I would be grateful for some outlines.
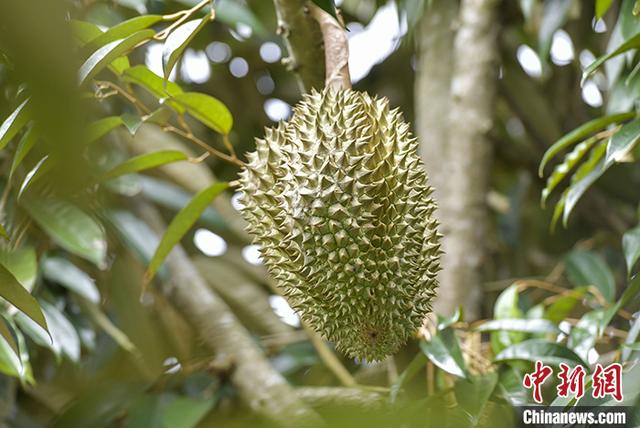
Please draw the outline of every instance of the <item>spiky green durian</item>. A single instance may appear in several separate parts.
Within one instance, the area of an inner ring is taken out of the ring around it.
[[[386,99],[351,90],[326,89],[321,93],[314,91],[295,107],[291,119],[266,132],[265,138],[256,140],[256,151],[248,155],[248,163],[240,175],[242,212],[258,245],[264,262],[291,305],[306,323],[335,343],[337,348],[352,356],[370,360],[379,360],[397,351],[417,330],[430,310],[437,285],[436,276],[439,269],[440,244],[434,212],[436,208],[422,163],[417,153],[417,143],[397,109],[390,110]]]

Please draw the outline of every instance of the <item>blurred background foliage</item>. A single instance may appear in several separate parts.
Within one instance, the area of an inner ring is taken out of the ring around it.
[[[499,2],[498,67],[494,125],[489,136],[494,151],[487,202],[491,217],[480,320],[465,320],[463,311],[432,318],[402,352],[383,362],[349,361],[305,328],[273,287],[237,212],[236,194],[224,183],[235,180],[239,165],[265,127],[287,118],[301,93],[285,49],[273,2],[261,0],[218,0],[212,5],[189,0],[32,0],[5,2],[0,7],[0,168],[2,244],[0,250],[0,315],[0,420],[9,427],[92,427],[301,426],[283,410],[280,418],[255,400],[279,399],[252,397],[250,372],[238,371],[256,359],[256,373],[274,372],[294,387],[282,389],[334,426],[513,426],[518,418],[510,406],[532,402],[521,381],[537,359],[552,365],[624,362],[625,405],[638,407],[639,280],[634,275],[640,247],[638,223],[638,122],[640,24],[637,1],[520,0]],[[414,90],[416,26],[436,0],[344,0],[338,3],[349,37],[353,88],[387,97],[413,123],[415,102],[424,94]],[[206,284],[204,291],[176,274],[167,254],[179,242]],[[613,405],[613,400],[584,398],[580,404]],[[547,402],[555,399],[553,380],[544,385]],[[224,330],[223,318],[240,330]],[[232,341],[236,331],[250,342]],[[332,11],[332,1],[315,2]],[[558,397],[556,405],[576,404]]]

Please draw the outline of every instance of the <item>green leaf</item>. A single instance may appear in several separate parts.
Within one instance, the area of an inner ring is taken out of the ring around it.
[[[472,418],[470,427],[478,427],[485,426],[482,419],[487,409],[487,405],[498,383],[499,376],[497,371],[484,374],[480,376],[476,376],[468,380],[460,380],[455,383],[454,389],[457,402]]]
[[[101,138],[110,132],[114,129],[125,124],[120,116],[110,116],[98,120],[88,125],[85,131],[86,141],[87,144],[93,143]]]
[[[47,323],[40,307],[36,300],[20,283],[9,270],[0,264],[0,296],[6,300],[17,308],[43,328],[48,331]]]
[[[3,225],[1,223],[0,226],[0,236],[6,240],[6,241],[10,241],[10,237],[7,231]]]
[[[79,42],[83,45],[93,40],[99,36],[104,33],[99,26],[93,23],[84,21],[76,20],[71,20],[70,22],[73,34]]]
[[[587,137],[591,134],[595,132],[603,129],[607,126],[614,123],[618,123],[635,117],[635,113],[631,112],[626,113],[622,113],[601,117],[590,121],[580,126],[564,136],[556,142],[546,151],[540,164],[538,172],[540,177],[542,177],[546,165],[555,155],[577,142]]]
[[[31,185],[37,181],[45,174],[50,170],[52,166],[52,162],[49,161],[49,157],[45,156],[30,170],[26,174],[24,179],[19,188],[17,198],[21,199],[26,190],[31,187]]]
[[[390,390],[390,399],[391,403],[395,403],[400,392],[405,385],[414,378],[417,373],[425,366],[428,360],[424,353],[420,352],[414,357],[407,367],[398,377],[395,382],[391,385]]]
[[[634,266],[640,256],[640,226],[636,226],[636,227],[628,231],[623,235],[622,242],[622,246],[627,268],[627,277],[630,277]]]
[[[182,238],[193,225],[211,202],[223,191],[228,187],[228,183],[215,183],[198,193],[194,197],[174,218],[168,227],[157,248],[145,273],[144,279],[144,283],[148,284],[153,278],[166,257],[173,248]]]
[[[93,39],[87,44],[86,49],[92,52],[101,47],[107,44],[130,36],[138,31],[146,29],[162,20],[162,16],[158,15],[142,15],[122,22],[110,28]]]
[[[233,118],[227,107],[219,100],[206,94],[190,92],[175,95],[172,99],[186,108],[187,112],[195,118],[211,129],[224,135],[227,135],[233,126]]]
[[[501,293],[496,300],[494,307],[494,319],[500,320],[503,319],[514,319],[523,318],[524,315],[519,307],[518,285],[513,284]],[[497,353],[506,347],[523,340],[525,336],[519,332],[496,331],[491,334],[491,343],[494,353]]]
[[[59,245],[66,250],[95,264],[100,268],[106,267],[106,256],[107,242],[104,230],[93,218],[77,207],[66,202],[49,198],[40,197],[23,199],[22,204],[34,221]]]
[[[595,16],[599,19],[603,17],[610,7],[613,2],[613,0],[596,0],[595,9]]]
[[[12,334],[4,319],[0,316],[0,335],[6,342],[16,355],[18,355],[19,351]]]
[[[13,177],[14,172],[31,150],[39,137],[38,133],[35,129],[35,126],[31,126],[24,134],[19,142],[15,153],[13,157],[12,164],[10,170],[10,178]]]
[[[558,297],[545,311],[544,317],[554,323],[559,323],[567,318],[577,303],[581,301],[588,292],[588,287],[580,287],[569,291],[565,294]]]
[[[100,294],[94,282],[88,274],[83,271],[66,259],[59,257],[48,257],[44,262],[42,267],[44,276],[48,281],[55,282],[65,287],[71,291],[83,297],[89,301],[95,303],[100,303]]]
[[[336,9],[335,4],[333,0],[312,0],[314,4],[315,4],[320,8],[331,15],[331,16],[337,20]]]
[[[607,167],[615,162],[619,162],[625,155],[631,152],[640,140],[640,119],[635,119],[625,125],[611,137],[607,146],[607,150],[605,160],[605,166]]]
[[[41,305],[48,323],[53,340],[58,343],[62,354],[67,356],[72,362],[78,362],[80,357],[80,340],[76,331],[71,323],[59,309],[45,301],[40,301]]]
[[[3,149],[12,139],[28,122],[30,114],[30,99],[27,99],[18,106],[0,126],[0,149]]]
[[[215,397],[210,399],[196,399],[185,397],[178,397],[169,403],[164,409],[164,415],[163,419],[165,427],[180,428],[195,428],[204,417],[213,407],[217,400]]]
[[[106,181],[124,175],[142,171],[174,162],[187,160],[188,158],[183,152],[175,150],[165,150],[141,155],[131,158],[108,171],[100,177],[100,181]]]
[[[148,123],[153,123],[162,126],[167,125],[173,114],[173,112],[168,108],[162,106],[142,118],[143,122]],[[180,107],[180,109],[185,110]]]
[[[0,372],[1,372],[9,376],[20,378],[23,372],[23,368],[18,353],[14,350],[15,344],[11,345],[7,340],[4,335],[0,335]]]
[[[572,0],[545,0],[542,16],[540,20],[540,26],[538,32],[538,40],[540,56],[543,61],[547,61],[553,36],[556,31],[564,25],[568,18],[569,13],[571,9]]]
[[[611,52],[605,55],[598,57],[595,61],[585,68],[583,72],[581,81],[581,85],[604,63],[608,60],[633,49],[640,47],[640,33],[639,33],[626,40],[620,45]]]
[[[583,359],[587,362],[589,353],[594,346],[597,340],[601,336],[604,329],[604,322],[605,311],[601,309],[597,309],[586,313],[572,329],[567,340],[567,346],[574,351]]]
[[[563,213],[563,224],[566,226],[570,215],[577,203],[589,187],[602,176],[607,169],[603,161],[596,165],[592,171],[575,184],[572,184],[568,191]]]
[[[206,25],[211,19],[211,14],[207,14],[203,18],[190,21],[181,25],[172,32],[169,35],[165,41],[163,51],[163,60],[164,80],[167,81],[172,71],[188,45],[195,37]]]
[[[11,323],[12,327],[14,330],[16,336],[18,347],[18,354],[22,365],[21,380],[26,383],[31,385],[35,385],[35,381],[33,377],[33,372],[31,367],[27,344],[22,333],[15,325],[15,323]]]
[[[543,319],[500,319],[486,322],[477,327],[476,330],[481,332],[492,331],[514,331],[527,333],[556,334],[560,333],[559,328],[550,321]]]
[[[532,362],[540,361],[545,364],[554,365],[558,365],[563,362],[572,366],[578,364],[587,366],[581,358],[574,352],[563,345],[541,339],[531,339],[511,346],[505,349],[496,356],[494,361],[499,362],[503,362],[515,360],[522,360]]]
[[[124,113],[121,117],[123,123],[131,135],[134,136],[142,124],[143,120],[140,116],[133,114],[128,113]]]
[[[636,351],[640,351],[640,342],[635,342],[637,343],[627,343],[623,344],[623,346],[632,350]]]
[[[137,65],[126,70],[123,74],[124,81],[138,85],[146,90],[158,99],[162,99],[183,93],[183,91],[179,85],[173,82],[167,81],[165,86],[163,79],[154,73],[145,66],[141,65]]]
[[[419,345],[421,350],[429,359],[435,365],[446,372],[459,377],[467,378],[466,368],[455,332],[452,329],[448,328],[433,336],[430,341],[420,341]]]
[[[263,37],[267,37],[269,33],[261,21],[246,4],[232,0],[218,0],[215,5],[216,15],[216,21],[223,22],[231,26],[235,26],[239,23],[245,24],[252,28],[253,32],[259,36]],[[192,6],[195,2],[188,0]],[[184,3],[186,0],[180,0]]]
[[[603,259],[593,252],[580,250],[574,250],[565,259],[565,264],[567,271],[567,275],[571,283],[576,287],[580,287],[594,285],[608,302],[613,302],[615,295],[615,282],[613,274]]]
[[[32,247],[25,247],[16,250],[0,249],[0,264],[4,266],[27,291],[31,291],[35,283],[37,276],[37,258],[35,249]]]
[[[111,42],[95,51],[83,64],[80,68],[79,73],[79,85],[83,84],[95,76],[99,72],[116,59],[130,51],[142,42],[147,40],[153,37],[155,33],[153,30],[142,30],[122,39]]]

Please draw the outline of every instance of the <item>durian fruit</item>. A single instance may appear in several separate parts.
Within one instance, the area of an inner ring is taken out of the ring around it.
[[[256,151],[248,155],[249,162],[240,174],[242,212],[261,251],[263,261],[292,306],[306,323],[334,342],[337,348],[353,357],[374,361],[396,352],[417,330],[430,310],[437,285],[436,276],[439,269],[440,241],[434,212],[436,208],[422,163],[417,153],[418,144],[397,109],[390,110],[386,98],[374,98],[365,93],[351,90],[326,89],[322,92],[311,91],[294,109],[291,119],[267,130],[264,139],[256,140]]]

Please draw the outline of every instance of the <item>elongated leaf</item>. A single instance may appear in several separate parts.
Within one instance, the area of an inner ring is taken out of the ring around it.
[[[598,19],[603,17],[610,7],[613,1],[614,0],[596,0],[595,9],[595,14]]]
[[[92,52],[101,47],[107,44],[130,36],[138,31],[146,29],[162,20],[162,16],[158,15],[142,15],[122,22],[110,28],[93,39],[87,44],[86,49],[88,49]]]
[[[562,295],[550,305],[545,311],[544,317],[554,323],[559,323],[567,318],[577,303],[581,301],[588,292],[588,288],[584,287],[580,287],[569,291],[564,295]]]
[[[444,371],[459,377],[467,378],[466,368],[455,332],[449,328],[438,333],[429,341],[421,341],[419,345],[423,353],[438,367]]]
[[[50,281],[58,283],[75,293],[85,298],[91,302],[96,303],[100,303],[100,294],[94,282],[89,275],[80,269],[75,265],[66,259],[59,257],[48,257],[43,264],[43,273],[45,278]]]
[[[0,149],[4,148],[12,139],[28,122],[30,114],[30,99],[27,99],[18,106],[0,126]]]
[[[231,26],[235,26],[239,23],[242,23],[252,28],[253,32],[259,36],[264,37],[268,36],[269,32],[265,27],[260,19],[256,16],[248,5],[234,0],[218,0],[215,5],[216,13],[216,21],[223,22]],[[180,0],[181,2],[185,3],[191,0]]]
[[[90,216],[74,205],[58,200],[40,197],[40,198],[24,198],[22,204],[29,214],[42,229],[59,245],[68,251],[94,263],[101,268],[105,266],[107,242],[105,233],[101,226]]]
[[[501,293],[496,300],[494,307],[494,319],[498,320],[505,319],[514,319],[523,318],[524,314],[519,307],[519,301],[518,288],[514,283]],[[497,353],[506,347],[523,340],[525,336],[520,332],[496,331],[491,334],[491,343],[494,353]]]
[[[581,82],[581,85],[604,63],[608,60],[633,49],[640,47],[640,32],[625,41],[611,52],[598,58],[592,63],[584,69],[582,77]]]
[[[424,353],[420,352],[415,356],[404,371],[400,374],[395,382],[391,385],[390,390],[390,400],[393,404],[396,401],[399,394],[402,389],[408,382],[412,380],[415,376],[426,364],[428,360]]]
[[[215,131],[225,135],[229,133],[233,125],[233,118],[227,107],[223,103],[217,99],[208,95],[194,92],[189,92],[176,95],[171,99],[185,107],[188,113],[208,127]]]
[[[590,186],[602,176],[607,169],[603,160],[587,175],[575,184],[572,184],[568,191],[563,213],[563,224],[566,226],[570,215],[579,200]]]
[[[181,25],[172,32],[166,39],[163,50],[163,60],[164,80],[167,81],[172,71],[188,45],[193,39],[204,27],[211,19],[211,15],[207,14],[206,16],[200,19],[193,20]]]
[[[578,322],[571,331],[567,341],[567,346],[574,351],[584,360],[587,361],[589,353],[598,339],[602,335],[604,328],[604,324],[603,319],[605,315],[605,311],[601,309],[597,309],[586,313]]]
[[[540,164],[538,172],[540,177],[542,177],[545,166],[553,157],[561,151],[567,148],[573,144],[587,137],[591,134],[595,132],[603,129],[610,124],[617,123],[633,118],[636,113],[622,113],[601,117],[590,121],[580,126],[569,133],[556,142],[546,151]]]
[[[85,133],[86,143],[89,144],[98,140],[110,132],[114,129],[125,124],[120,116],[110,116],[98,120],[88,125]]]
[[[34,126],[31,126],[24,134],[19,142],[15,153],[13,157],[12,164],[10,170],[10,178],[12,178],[15,171],[29,153],[33,147],[39,136]]]
[[[164,83],[162,78],[154,73],[145,66],[141,65],[137,65],[126,70],[123,74],[123,78],[126,82],[133,83],[142,87],[158,99],[162,99],[183,93],[181,87],[176,83],[168,81]]]
[[[640,256],[640,226],[636,226],[636,227],[628,231],[623,235],[622,242],[623,251],[625,258],[627,269],[627,274],[628,278],[631,275],[633,267],[637,261]]]
[[[480,376],[476,376],[468,380],[460,380],[455,383],[455,393],[458,404],[470,415],[472,419],[470,427],[478,427],[483,426],[481,419],[484,415],[490,398],[498,383],[499,377],[497,372],[490,372]]]
[[[121,117],[123,123],[131,135],[134,136],[137,132],[144,120],[139,116],[135,114],[128,113],[124,113]]]
[[[99,36],[104,33],[99,26],[93,23],[84,21],[76,20],[71,20],[70,22],[73,34],[79,42],[83,45],[93,40]]]
[[[636,119],[626,124],[617,132],[611,137],[607,146],[605,161],[606,168],[615,162],[621,161],[622,157],[631,152],[640,140],[640,119]]]
[[[559,328],[550,321],[542,319],[502,319],[498,320],[492,320],[484,323],[477,327],[477,331],[485,332],[486,331],[514,331],[528,333],[555,334],[560,333]]]
[[[58,343],[62,354],[67,356],[72,361],[77,362],[80,357],[80,340],[76,331],[71,323],[59,309],[45,301],[40,302],[47,320],[53,340]]]
[[[35,381],[33,377],[33,372],[31,367],[27,344],[23,334],[20,330],[16,328],[15,323],[10,324],[14,330],[16,336],[18,347],[18,354],[22,367],[21,376],[21,380],[26,383],[31,385],[35,385]]]
[[[10,237],[7,231],[3,225],[1,223],[0,226],[0,236],[6,240],[6,241],[10,241]]]
[[[147,284],[151,281],[169,253],[173,248],[182,238],[192,226],[211,202],[223,191],[228,187],[228,183],[216,183],[199,192],[174,218],[168,227],[150,262],[144,277],[144,283]]]
[[[36,281],[38,268],[36,252],[33,247],[24,247],[19,249],[11,250],[4,248],[0,249],[0,262],[16,279],[27,291],[31,291]]]
[[[40,307],[36,300],[19,282],[8,269],[0,264],[0,296],[13,305],[47,331],[47,323]]]
[[[532,362],[540,361],[545,364],[556,365],[563,363],[573,366],[576,364],[586,365],[582,359],[574,352],[565,346],[560,344],[551,342],[541,339],[532,339],[511,346],[505,349],[496,356],[494,361],[499,362],[514,360],[522,360]]]
[[[613,274],[604,260],[599,256],[593,252],[580,250],[574,250],[566,257],[565,262],[568,278],[574,286],[579,287],[594,285],[608,302],[613,302],[615,295],[615,282]]]
[[[32,185],[34,183],[44,176],[50,170],[52,166],[52,162],[49,161],[49,157],[45,156],[26,174],[24,179],[19,188],[17,198],[21,199],[23,195]]]
[[[144,41],[152,38],[155,33],[153,30],[142,30],[122,39],[113,41],[95,51],[83,64],[80,68],[79,73],[79,84],[83,84],[95,76],[99,72],[117,58],[123,55],[131,50],[139,44]]]
[[[140,155],[127,160],[108,171],[100,178],[100,181],[105,181],[124,175],[142,171],[170,163],[174,162],[187,160],[188,158],[183,152],[175,150],[164,150],[161,151]]]
[[[217,400],[217,396],[210,399],[196,399],[185,397],[178,397],[169,403],[164,409],[164,415],[163,419],[165,427],[182,428],[195,428],[199,423],[212,408]]]
[[[13,351],[18,356],[19,351],[12,334],[4,319],[0,316],[0,336],[2,336]]]
[[[4,336],[5,335],[0,335],[0,371],[6,375],[20,378],[23,371],[22,365],[18,354]]]
[[[53,338],[39,325],[22,313],[18,313],[14,318],[15,321],[20,330],[33,340],[33,342],[40,346],[45,347],[51,350],[57,358],[61,356],[61,350],[58,342],[53,340]]]

